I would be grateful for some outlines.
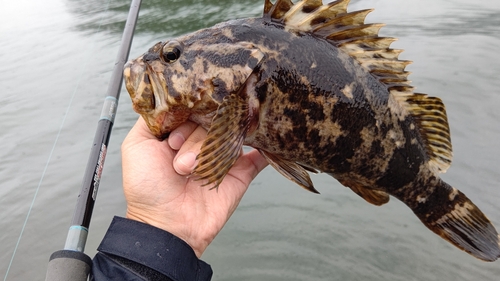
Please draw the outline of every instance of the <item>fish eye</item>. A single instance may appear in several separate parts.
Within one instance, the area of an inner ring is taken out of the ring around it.
[[[164,62],[168,63],[172,63],[179,59],[180,56],[182,51],[182,47],[179,42],[175,41],[170,41],[164,45],[161,51],[161,57]]]

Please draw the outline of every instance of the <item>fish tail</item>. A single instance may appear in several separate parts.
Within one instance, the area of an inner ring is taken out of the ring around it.
[[[428,228],[457,247],[474,256],[479,259],[486,261],[496,261],[500,256],[500,238],[494,226],[478,207],[465,195],[457,189],[452,187],[440,179],[434,181],[435,187],[427,190],[434,190],[431,194],[422,194],[415,197],[409,202],[405,202]]]

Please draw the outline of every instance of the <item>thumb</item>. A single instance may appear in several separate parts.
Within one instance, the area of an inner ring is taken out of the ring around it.
[[[196,158],[197,154],[192,151],[188,151],[178,156],[174,159],[174,161],[173,166],[176,172],[181,175],[189,175],[193,170],[195,166],[196,162]]]
[[[204,140],[205,140],[207,133],[202,127],[198,126],[193,132],[193,133],[188,136],[185,141],[180,148],[173,162],[173,166],[176,172],[181,175],[187,175],[191,174],[196,164],[196,157],[199,153]]]

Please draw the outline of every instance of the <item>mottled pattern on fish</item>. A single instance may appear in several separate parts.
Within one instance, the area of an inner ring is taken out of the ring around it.
[[[438,175],[450,166],[452,157],[451,143],[445,109],[441,99],[413,92],[404,69],[410,62],[397,59],[401,50],[389,49],[395,39],[378,37],[381,24],[365,24],[364,19],[371,10],[347,12],[348,0],[341,0],[324,5],[320,0],[305,0],[294,4],[288,0],[278,0],[274,4],[266,0],[263,18],[233,20],[172,40],[158,43],[142,56],[130,62],[125,69],[126,85],[133,101],[134,109],[143,116],[152,132],[161,140],[185,120],[193,120],[208,130],[208,136],[202,148],[194,174],[216,188],[236,160],[243,144],[257,148],[277,171],[309,191],[317,192],[307,172],[325,171],[370,203],[380,206],[388,201],[391,194],[409,206],[427,227],[456,246],[483,260],[492,261],[500,256],[498,233],[481,211],[461,192],[442,181]]]

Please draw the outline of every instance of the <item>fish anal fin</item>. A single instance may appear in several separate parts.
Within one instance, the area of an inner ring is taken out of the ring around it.
[[[445,107],[441,99],[434,97],[430,97],[424,94],[414,94],[397,91],[391,91],[391,93],[406,108],[416,122],[419,131],[425,144],[426,151],[430,159],[429,164],[439,172],[445,172],[451,164],[453,155],[450,134]]]
[[[264,150],[259,149],[259,152],[264,156],[271,166],[288,179],[296,183],[305,189],[311,192],[315,193],[319,193],[314,187],[308,173],[304,167],[297,163],[292,161],[287,160],[268,152]]]
[[[438,185],[432,194],[419,195],[415,198],[406,198],[403,200],[429,229],[452,244],[479,259],[486,261],[496,261],[500,256],[500,241],[498,233],[493,225],[489,220],[475,204],[460,191],[439,180]]]
[[[201,147],[201,151],[197,157],[198,163],[193,172],[197,179],[207,181],[204,185],[214,184],[213,188],[217,188],[229,170],[236,161],[240,155],[244,140],[255,116],[252,116],[248,98],[238,92],[225,97],[220,105],[209,130],[206,139]]]
[[[357,182],[352,180],[346,179],[339,179],[339,182],[343,185],[351,189],[355,193],[365,200],[369,203],[374,204],[372,205],[380,206],[388,202],[390,199],[389,195],[386,192],[378,190],[368,188]]]

